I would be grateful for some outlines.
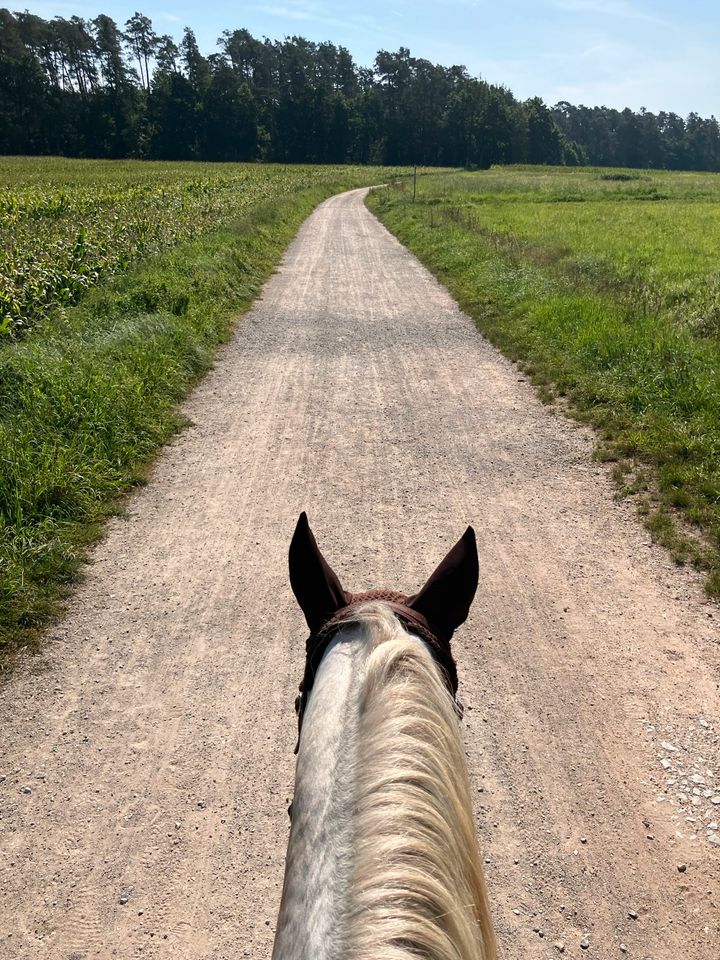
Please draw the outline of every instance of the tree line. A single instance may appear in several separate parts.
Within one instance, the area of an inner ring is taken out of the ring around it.
[[[675,113],[661,111],[657,115],[642,109],[638,112],[599,107],[574,106],[567,102],[560,102],[551,109],[552,117],[566,136],[580,143],[589,163],[599,166],[620,166],[665,169],[686,169],[708,171],[720,171],[720,126],[715,117],[705,119],[692,111],[685,119]]]
[[[720,170],[720,136],[715,119],[594,108],[561,103],[550,110],[539,97],[518,101],[507,88],[470,75],[464,66],[445,67],[412,56],[407,48],[378,52],[372,68],[358,67],[347,48],[293,36],[280,41],[257,40],[245,29],[223,31],[214,53],[202,54],[192,30],[186,27],[179,43],[154,31],[151,19],[137,12],[121,27],[108,15],[45,19],[30,13],[0,9],[0,154],[51,154],[82,157],[341,163],[411,164],[486,167],[494,163],[608,164]]]

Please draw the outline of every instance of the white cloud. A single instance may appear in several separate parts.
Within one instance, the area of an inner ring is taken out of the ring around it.
[[[80,16],[86,19],[91,19],[97,16],[97,4],[82,2],[75,3],[71,2],[67,3],[63,2],[39,2],[30,4],[32,13],[44,19],[50,20],[57,16],[62,17],[69,18],[74,15]],[[27,5],[23,3],[22,10],[28,9]]]
[[[276,7],[264,6],[256,8],[262,12],[267,13],[273,16],[285,17],[290,19],[303,20],[318,19],[306,11],[297,9],[293,10],[286,7]]]
[[[571,13],[584,14],[595,14],[603,16],[642,21],[664,26],[671,26],[670,22],[656,16],[625,0],[552,0],[551,4],[554,8]]]
[[[250,8],[269,15],[299,21],[320,23],[326,26],[332,26],[342,29],[367,29],[377,31],[381,26],[375,17],[367,14],[355,14],[343,20],[328,13],[324,5],[308,0],[289,0],[287,5],[280,6],[264,5]]]

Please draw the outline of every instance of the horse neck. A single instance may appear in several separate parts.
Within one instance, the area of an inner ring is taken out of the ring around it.
[[[272,960],[337,960],[342,954],[341,942],[352,869],[353,837],[352,808],[357,747],[359,675],[368,651],[360,628],[353,626],[342,631],[330,645],[320,665],[304,716],[297,762],[291,833],[288,847],[284,887]]]
[[[359,623],[342,629],[321,662],[305,714],[297,764],[293,818],[273,960],[402,960],[420,955],[432,960],[494,960],[495,948],[483,882],[463,750],[453,705],[424,642],[407,634],[387,609],[372,605]]]

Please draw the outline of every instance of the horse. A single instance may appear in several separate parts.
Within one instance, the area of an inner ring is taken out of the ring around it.
[[[304,513],[299,517],[289,550],[290,583],[309,627],[305,670],[297,702],[298,736],[295,789],[283,887],[272,960],[496,960],[496,948],[476,835],[467,769],[458,724],[457,673],[449,642],[454,631],[467,617],[478,583],[478,558],[474,531],[470,526],[417,594],[409,597],[390,590],[350,595],[322,555]]]

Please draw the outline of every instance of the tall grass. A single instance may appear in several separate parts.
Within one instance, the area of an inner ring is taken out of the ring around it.
[[[373,209],[448,287],[489,338],[528,370],[547,401],[563,397],[564,407],[597,428],[599,457],[616,462],[615,473],[621,493],[637,495],[639,508],[655,537],[670,548],[677,562],[691,562],[706,571],[708,591],[720,597],[720,273],[716,253],[720,243],[720,176],[697,174],[654,174],[628,171],[507,168],[425,181],[415,204],[403,188],[378,192],[369,200]]]
[[[385,179],[401,172],[367,168],[298,168],[273,192],[263,168],[257,168],[258,179],[265,177],[265,189],[218,225],[205,224],[193,240],[180,230],[181,242],[173,246],[169,234],[163,250],[85,291],[78,306],[47,310],[35,328],[20,338],[8,339],[0,346],[0,648],[33,642],[48,617],[56,613],[105,517],[121,505],[121,494],[142,480],[150,458],[181,424],[176,404],[211,363],[215,347],[230,334],[235,320],[251,303],[304,218],[322,199],[341,190]],[[53,174],[71,191],[74,175],[85,191],[88,176],[115,176],[113,165],[60,161],[28,161],[28,179]],[[186,176],[186,164],[158,164],[149,174],[169,179]],[[148,176],[145,165],[124,163],[117,168],[131,185]]]

